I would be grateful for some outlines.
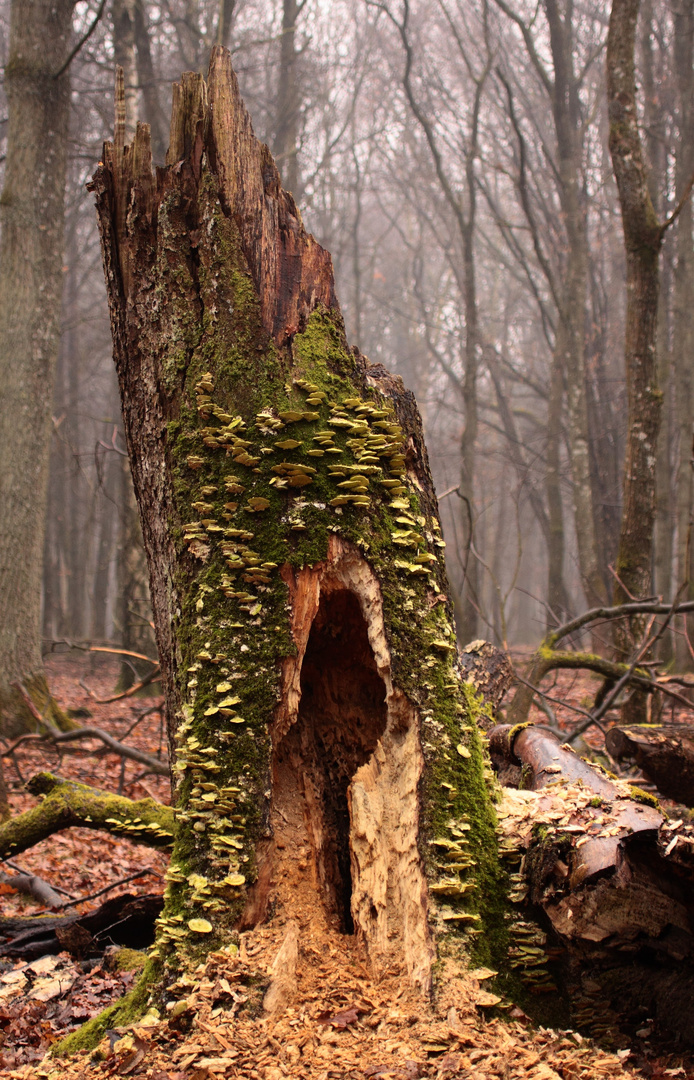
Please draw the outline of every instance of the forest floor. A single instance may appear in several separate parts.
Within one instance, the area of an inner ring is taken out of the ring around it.
[[[80,962],[65,952],[28,963],[0,958],[0,1073],[25,1080],[83,1080],[114,1076],[145,1077],[149,1080],[281,1080],[289,1078],[376,1080],[416,1080],[421,1077],[515,1080],[596,1080],[603,1077],[694,1078],[694,1067],[680,1057],[656,1058],[639,1047],[607,1052],[573,1032],[534,1027],[519,1008],[494,1009],[498,999],[486,990],[488,972],[447,972],[446,991],[431,1010],[422,1008],[422,1000],[390,974],[374,979],[354,938],[330,932],[308,909],[300,918],[296,997],[290,1007],[272,1016],[244,1007],[259,979],[265,982],[287,928],[276,921],[241,935],[239,949],[212,954],[190,990],[185,1011],[174,1018],[149,1017],[133,1029],[112,1032],[95,1054],[58,1062],[45,1056],[54,1042],[128,991],[136,976],[110,970],[107,960]],[[50,838],[18,857],[16,865],[70,894],[68,913],[93,911],[105,898],[93,895],[109,887],[108,896],[163,892],[167,856],[96,831],[73,829]],[[159,698],[154,694],[99,705],[95,699],[110,697],[118,677],[119,661],[75,653],[48,659],[48,678],[59,702],[86,724],[94,725],[150,754],[167,754]],[[41,769],[138,799],[146,795],[169,802],[168,781],[160,776],[141,776],[142,766],[86,744],[60,756],[51,748],[26,742],[4,766],[13,814],[26,809],[35,801],[23,790],[23,782]],[[590,675],[563,672],[549,694],[585,709],[597,686]],[[0,884],[0,918],[46,911],[38,903]],[[558,723],[567,731],[576,723],[577,713],[552,704]],[[598,730],[588,736],[591,747],[599,753],[603,737]],[[677,719],[693,721],[680,710]],[[540,712],[533,719],[548,722]]]

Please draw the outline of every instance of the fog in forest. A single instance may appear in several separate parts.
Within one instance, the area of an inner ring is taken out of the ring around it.
[[[114,66],[124,68],[128,134],[138,119],[151,124],[155,162],[165,163],[172,82],[185,70],[205,72],[213,44],[227,44],[257,133],[269,146],[311,232],[332,254],[348,338],[372,360],[400,375],[419,401],[440,505],[460,639],[486,638],[498,644],[535,645],[548,627],[614,596],[628,418],[624,360],[625,260],[621,213],[608,143],[605,47],[609,12],[599,0],[322,0],[92,0],[74,5],[70,119],[60,350],[54,391],[43,589],[43,641],[108,642],[151,654],[153,646],[145,563],[122,430],[93,197],[85,187],[113,130]],[[657,329],[657,370],[662,406],[655,465],[656,506],[649,594],[671,599],[689,577],[691,497],[692,213],[684,207],[663,238]],[[662,222],[674,211],[692,170],[692,0],[646,0],[640,6],[636,55],[640,130],[654,212]],[[10,4],[0,4],[0,66],[7,62]],[[5,162],[7,101],[0,92],[0,151]]]

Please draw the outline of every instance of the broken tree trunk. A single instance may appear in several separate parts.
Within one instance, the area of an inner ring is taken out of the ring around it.
[[[644,1030],[655,1040],[693,1044],[690,1019],[694,1008],[694,909],[694,828],[681,822],[670,824],[653,797],[609,776],[582,760],[548,731],[535,727],[502,725],[490,732],[490,752],[497,767],[521,766],[524,791],[506,790],[499,810],[505,855],[513,862],[523,853],[512,896],[518,913],[510,927],[512,963],[530,990],[551,992],[559,985],[570,1010],[562,1019],[597,1037],[610,1039]]]
[[[655,784],[661,794],[689,807],[694,806],[694,731],[691,726],[676,724],[663,726],[638,725],[631,727],[613,727],[606,732],[605,743],[607,751],[616,760],[629,759],[634,761],[648,778]]]
[[[504,903],[491,806],[475,715],[479,705],[458,664],[437,506],[416,404],[400,381],[347,346],[329,256],[305,230],[292,196],[282,190],[272,156],[255,138],[225,49],[214,50],[208,80],[188,73],[175,88],[167,168],[152,174],[148,127],[139,124],[133,145],[124,147],[122,114],[94,180],[125,426],[149,564],[153,607],[167,708],[178,827],[157,948],[160,988],[183,966],[228,939],[234,930],[272,918],[359,936],[375,970],[394,969],[428,993],[438,933],[492,963],[505,942]]]

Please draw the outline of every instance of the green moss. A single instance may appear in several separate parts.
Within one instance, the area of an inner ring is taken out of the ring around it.
[[[508,733],[508,740],[511,751],[513,748],[513,744],[515,739],[522,731],[534,725],[532,721],[525,721],[517,724],[510,729]]]
[[[135,1023],[143,1017],[149,1005],[152,986],[157,982],[158,968],[150,959],[146,964],[136,984],[129,993],[51,1047],[50,1056],[59,1058],[71,1056],[81,1051],[91,1051],[101,1042],[108,1030],[118,1027],[125,1027]]]
[[[137,950],[123,947],[109,957],[109,969],[121,972],[139,971],[143,969],[147,961],[145,954]]]
[[[99,791],[77,782],[63,780],[44,771],[31,778],[27,785],[28,790],[40,798],[37,805],[0,825],[0,855],[17,854],[57,831],[72,826],[100,829],[131,839],[135,843],[165,849],[170,848],[173,837],[173,811],[150,798],[134,801],[111,793]]]
[[[640,803],[654,807],[656,809],[660,809],[660,804],[657,798],[651,794],[635,786],[630,786],[630,796],[636,801]]]
[[[271,749],[269,732],[280,691],[281,662],[294,652],[282,565],[298,568],[324,561],[333,532],[360,548],[380,582],[394,683],[420,711],[425,768],[421,793],[421,853],[444,932],[485,963],[501,965],[506,945],[506,879],[498,861],[491,775],[476,720],[484,705],[460,673],[436,506],[407,473],[405,458],[409,419],[405,406],[376,389],[347,345],[339,313],[318,308],[280,349],[263,328],[258,300],[233,220],[222,213],[214,178],[204,170],[199,189],[200,236],[194,274],[178,260],[169,232],[183,229],[183,209],[171,196],[162,221],[160,304],[167,308],[186,297],[187,311],[175,315],[162,377],[174,399],[165,438],[174,488],[169,528],[179,560],[175,590],[181,600],[173,628],[179,652],[176,676],[181,708],[175,719],[176,838],[154,954],[164,960],[169,976],[227,940],[245,905],[247,889],[256,878],[256,850],[268,833]]]

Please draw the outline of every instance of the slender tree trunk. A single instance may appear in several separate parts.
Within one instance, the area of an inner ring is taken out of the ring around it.
[[[223,47],[230,48],[231,42],[231,34],[233,23],[233,18],[236,5],[236,0],[219,0],[218,30],[217,33],[217,43]]]
[[[163,164],[166,154],[168,131],[167,118],[161,103],[152,57],[150,37],[145,0],[134,0],[134,28],[137,57],[137,67],[138,83],[142,98],[146,118],[150,125],[153,157],[155,164]],[[229,0],[221,0],[225,6],[229,4]]]
[[[560,463],[562,405],[563,399],[563,368],[560,349],[555,349],[551,369],[547,419],[547,446],[546,451],[547,463],[545,483],[548,511],[548,531],[547,546],[548,562],[547,595],[548,600],[547,629],[566,620],[568,613],[568,600],[565,587],[563,568],[565,543],[564,538],[564,520],[561,490]]]
[[[91,627],[91,636],[93,640],[106,640],[108,631],[107,615],[111,569],[116,548],[118,492],[120,476],[123,464],[118,454],[113,452],[107,456],[104,470],[103,485],[101,492],[101,510],[99,526],[99,539],[96,558]]]
[[[670,373],[672,358],[669,336],[669,317],[668,304],[672,281],[673,250],[671,244],[664,247],[659,296],[656,345],[657,353],[658,384],[663,396],[664,412],[659,429],[656,456],[656,492],[654,538],[654,592],[668,600],[673,594],[673,545],[675,521],[671,506],[672,470],[671,456]],[[643,0],[640,16],[641,58],[644,112],[645,149],[649,168],[649,193],[657,214],[662,214],[665,208],[665,194],[658,181],[667,168],[667,146],[666,113],[662,106],[654,68],[653,0]],[[659,644],[659,654],[665,663],[672,656],[672,636],[668,633]]]
[[[556,0],[545,0],[554,70],[552,102],[559,160],[559,190],[566,232],[566,264],[561,283],[558,337],[567,387],[568,437],[572,477],[572,493],[579,565],[583,587],[589,606],[606,602],[607,594],[599,566],[593,508],[594,500],[591,479],[586,391],[585,340],[588,269],[588,246],[585,198],[582,190],[583,126],[579,98],[579,84],[574,71],[573,7],[567,4],[563,17]]]
[[[122,66],[124,77],[124,94],[126,137],[129,141],[133,139],[136,118],[139,114],[138,105],[138,77],[136,57],[135,0],[112,0],[114,58],[116,65]]]
[[[125,427],[147,552],[176,786],[178,829],[156,954],[171,973],[227,938],[234,927],[254,925],[271,913],[285,920],[300,906],[332,931],[357,931],[376,970],[390,964],[428,992],[439,918],[455,953],[465,941],[490,958],[505,937],[492,815],[470,693],[461,679],[446,583],[437,506],[414,399],[397,379],[346,346],[329,255],[308,235],[267,151],[255,138],[225,49],[213,51],[208,83],[189,75],[175,88],[169,168],[152,176],[147,127],[124,149],[122,127],[107,145],[95,182]]]
[[[0,549],[0,725],[5,733],[10,727],[31,722],[11,684],[21,679],[40,708],[49,710],[55,722],[63,719],[53,706],[43,672],[41,653],[41,588],[50,441],[50,425],[54,374],[58,349],[69,105],[69,73],[55,77],[68,53],[74,0],[12,0],[9,55],[4,74],[9,116],[5,180],[0,203]]]
[[[285,188],[293,194],[298,203],[301,198],[301,181],[298,158],[298,139],[300,108],[296,39],[296,22],[303,4],[299,4],[298,0],[283,0],[279,73],[277,91],[275,128],[273,144],[273,152],[279,167]]]
[[[609,144],[619,194],[626,252],[627,290],[625,338],[625,364],[628,399],[628,429],[624,487],[624,503],[617,566],[619,580],[614,597],[615,604],[625,602],[631,597],[642,598],[651,593],[655,491],[656,453],[662,398],[657,382],[656,340],[659,287],[659,255],[663,233],[651,202],[638,129],[634,59],[635,34],[640,0],[613,0],[607,44],[607,80],[610,129]],[[619,658],[626,658],[632,651],[643,621],[639,620],[618,629],[615,635]],[[642,717],[642,695],[634,695],[636,715],[627,717],[631,722]]]
[[[121,458],[119,464],[119,513],[120,523],[117,565],[117,628],[121,645],[125,649],[154,657],[156,653],[152,630],[149,624],[151,613],[147,564],[140,521],[129,460]],[[122,663],[118,686],[120,690],[127,689],[152,668],[144,662],[130,659]]]
[[[679,463],[676,488],[677,545],[676,560],[677,586],[688,583],[688,597],[694,597],[692,537],[692,518],[694,503],[694,474],[692,466],[694,425],[692,415],[694,400],[692,377],[694,369],[694,314],[691,309],[694,292],[694,249],[692,239],[693,216],[690,199],[682,210],[676,226],[676,262],[674,274],[673,335],[673,366],[676,391],[676,420],[678,436]],[[677,150],[675,175],[678,192],[682,190],[694,171],[694,147],[691,130],[694,113],[694,4],[689,0],[675,6],[675,63],[679,101],[679,128],[682,133]],[[685,638],[677,636],[676,651],[678,666],[691,667],[691,659]],[[689,618],[690,640],[694,621]]]

